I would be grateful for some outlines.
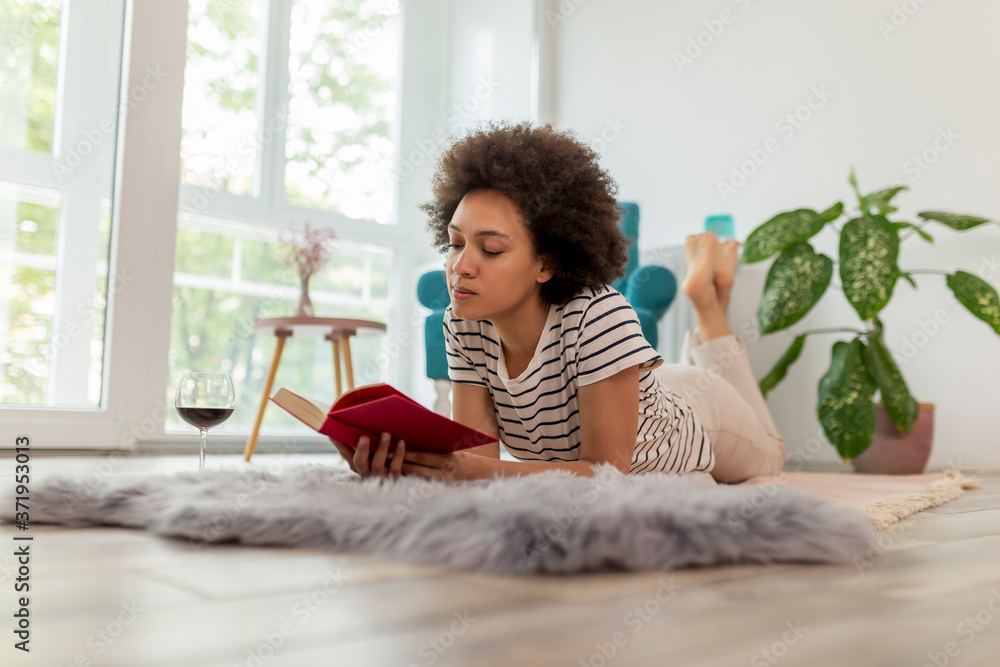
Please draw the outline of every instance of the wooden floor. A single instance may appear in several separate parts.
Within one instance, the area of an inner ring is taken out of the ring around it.
[[[35,525],[26,534],[0,523],[0,616],[0,665],[147,667],[427,666],[432,665],[490,666],[717,665],[913,665],[1000,665],[1000,474],[969,473],[985,486],[949,504],[921,513],[884,533],[864,563],[840,566],[792,565],[722,567],[669,572],[551,577],[491,577],[330,552],[223,546],[196,548],[185,542],[122,529],[68,529]],[[70,472],[81,476],[197,467],[193,457],[139,457],[120,460],[109,468],[106,458],[32,458],[33,477]],[[31,654],[13,650],[12,615],[16,607],[14,536],[31,534]],[[0,458],[0,484],[13,486],[13,460]],[[295,459],[334,463],[333,456],[315,455]],[[268,455],[255,456],[253,465],[268,465]],[[211,465],[237,464],[216,458]]]

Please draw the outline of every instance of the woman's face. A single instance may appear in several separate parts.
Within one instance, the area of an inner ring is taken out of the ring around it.
[[[450,247],[447,254],[446,271],[453,313],[463,320],[500,320],[514,316],[526,305],[541,302],[541,285],[553,275],[535,254],[531,236],[515,204],[507,197],[494,190],[478,189],[470,192],[460,201],[449,226]]]

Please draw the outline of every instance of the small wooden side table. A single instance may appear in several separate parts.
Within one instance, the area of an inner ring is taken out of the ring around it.
[[[358,329],[369,329],[375,332],[384,332],[387,326],[382,322],[356,319],[309,317],[287,317],[255,320],[252,328],[265,332],[270,331],[277,337],[277,341],[263,391],[252,432],[245,446],[244,455],[245,460],[249,461],[254,451],[265,411],[283,350],[286,339],[295,335],[296,330],[303,337],[316,337],[317,333],[327,340],[332,341],[336,398],[343,394],[341,374],[341,350],[343,354],[347,388],[348,392],[354,388],[352,361],[350,350],[350,337],[357,334]]]

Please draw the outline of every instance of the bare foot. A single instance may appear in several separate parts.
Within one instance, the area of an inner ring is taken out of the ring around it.
[[[718,243],[715,249],[714,262],[714,283],[717,293],[719,302],[724,311],[727,308],[730,300],[736,266],[738,262],[740,242],[733,239],[726,239]]]
[[[705,232],[687,236],[684,249],[687,268],[687,273],[682,284],[682,290],[696,309],[707,307],[717,307],[719,302],[716,288],[713,281],[715,269],[715,257],[718,240],[713,232]]]

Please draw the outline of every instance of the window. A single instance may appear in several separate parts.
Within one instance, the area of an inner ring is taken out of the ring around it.
[[[274,342],[255,336],[246,324],[256,316],[291,313],[299,290],[277,263],[274,245],[280,228],[305,223],[336,228],[339,243],[331,265],[310,285],[313,301],[331,314],[355,315],[387,322],[389,333],[352,340],[356,383],[389,380],[418,399],[430,394],[418,371],[423,320],[414,299],[400,298],[414,286],[409,281],[437,259],[422,238],[417,210],[429,175],[395,180],[385,166],[399,143],[404,151],[438,132],[445,105],[438,93],[446,79],[448,8],[439,2],[406,5],[406,45],[400,40],[402,12],[395,2],[300,2],[296,0],[190,0],[190,5],[169,0],[0,0],[0,434],[26,434],[37,448],[156,449],[194,442],[189,432],[173,433],[172,392],[176,369],[202,362],[228,366],[247,385],[238,387],[243,410],[253,407]],[[333,373],[328,344],[301,340],[288,344],[277,381],[324,398],[332,392]],[[335,45],[311,44],[295,26],[320,21],[351,61],[340,72]],[[340,180],[312,182],[294,165],[335,159]],[[285,423],[277,410],[269,410],[261,445],[283,442]],[[367,95],[361,115],[352,116],[334,94]],[[185,333],[173,303],[181,296],[193,315]],[[216,446],[241,447],[246,435],[218,433]],[[398,43],[411,84],[403,91],[397,72]],[[214,104],[192,114],[184,104],[194,98]],[[319,86],[313,103],[293,83]],[[410,112],[404,118],[395,111],[400,91]],[[229,423],[242,431],[247,417],[239,412]],[[336,85],[323,72],[337,71]]]
[[[10,406],[101,408],[105,389],[105,317],[109,289],[114,289],[114,280],[109,281],[109,252],[111,241],[111,217],[124,3],[113,0],[74,4],[74,12],[67,12],[68,2],[57,0],[5,0],[0,5],[0,404]]]
[[[282,265],[276,246],[279,230],[309,221],[315,226],[334,226],[339,238],[330,264],[310,282],[310,295],[318,316],[357,317],[390,323],[395,250],[379,242],[376,228],[388,225],[393,203],[392,170],[397,79],[398,3],[366,0],[190,0],[181,143],[181,198],[178,213],[167,397],[171,397],[181,371],[219,369],[233,374],[239,400],[235,414],[220,430],[250,431],[275,343],[273,335],[258,336],[251,327],[254,319],[291,315],[299,295],[298,278]],[[276,382],[317,398],[334,397],[332,347],[327,341],[293,340],[285,347]],[[351,340],[356,383],[381,381],[380,336]],[[279,410],[268,410],[264,428],[309,432]],[[167,430],[190,430],[171,413],[167,417]]]
[[[251,328],[254,319],[287,316],[294,310],[300,291],[297,275],[283,266],[276,249],[278,232],[261,226],[203,219],[194,224],[183,223],[178,227],[168,393],[170,398],[183,370],[216,368],[232,374],[239,398],[235,413],[218,431],[250,432],[276,340],[272,334],[259,335]],[[310,281],[310,298],[318,312],[336,312],[339,316],[387,322],[390,314],[388,278],[394,258],[391,250],[367,244],[339,243],[328,266]],[[334,396],[332,346],[324,340],[291,338],[285,347],[275,386],[288,386],[297,392],[320,399]],[[360,334],[350,341],[357,384],[380,382],[382,369],[375,363],[381,348],[381,337]],[[265,425],[283,430],[310,433],[296,420],[279,409],[267,411]],[[167,430],[190,430],[172,410],[167,416]]]

